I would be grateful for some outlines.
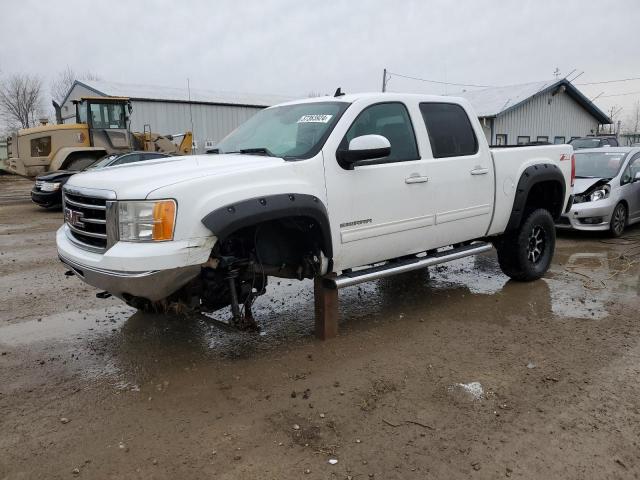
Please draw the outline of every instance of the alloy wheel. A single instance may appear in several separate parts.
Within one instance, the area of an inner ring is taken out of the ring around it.
[[[533,263],[537,263],[543,255],[545,249],[546,243],[546,235],[544,229],[538,225],[534,225],[529,235],[528,241],[527,252],[527,259]]]
[[[612,226],[612,229],[616,235],[621,235],[625,227],[626,221],[626,214],[625,207],[620,204],[615,208],[611,222]]]

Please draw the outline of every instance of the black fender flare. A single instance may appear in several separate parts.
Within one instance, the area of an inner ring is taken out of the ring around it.
[[[326,256],[331,259],[333,254],[330,225],[326,206],[316,197],[308,194],[288,193],[262,196],[236,202],[216,209],[207,214],[201,221],[219,240],[223,240],[239,229],[267,221],[290,217],[309,217],[316,221],[320,227]]]
[[[514,230],[518,228],[522,220],[530,191],[538,183],[550,181],[558,182],[561,189],[560,203],[556,211],[551,212],[552,216],[557,219],[564,209],[564,201],[566,189],[565,178],[560,169],[557,165],[544,163],[530,166],[526,168],[519,179],[515,195],[512,211],[507,226],[506,231]]]

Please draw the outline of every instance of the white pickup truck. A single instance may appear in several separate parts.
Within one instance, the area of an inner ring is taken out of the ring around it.
[[[489,149],[482,127],[469,103],[462,98],[386,93],[337,95],[285,103],[261,111],[221,141],[213,154],[157,160],[74,175],[64,188],[64,224],[57,232],[58,257],[85,281],[140,309],[177,302],[207,312],[230,306],[235,324],[244,324],[254,298],[264,292],[268,276],[300,279],[322,277],[326,285],[338,288],[483,252],[495,246],[502,271],[515,280],[528,281],[540,278],[548,269],[555,247],[554,220],[569,208],[574,164],[572,146],[560,145]]]

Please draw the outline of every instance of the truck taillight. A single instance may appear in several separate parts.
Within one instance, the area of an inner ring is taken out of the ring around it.
[[[575,161],[575,154],[572,154],[571,157],[571,185],[573,188],[575,179],[576,174]]]

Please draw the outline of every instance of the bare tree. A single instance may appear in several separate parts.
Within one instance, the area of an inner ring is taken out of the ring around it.
[[[59,72],[57,76],[52,80],[50,88],[53,100],[58,103],[62,103],[73,84],[75,80],[99,80],[99,76],[90,71],[78,75],[68,64],[63,71]]]
[[[9,124],[15,124],[24,128],[28,128],[36,125],[38,116],[42,113],[42,100],[41,96],[42,88],[42,82],[39,77],[26,74],[13,74],[0,81],[0,109],[5,115]]]

